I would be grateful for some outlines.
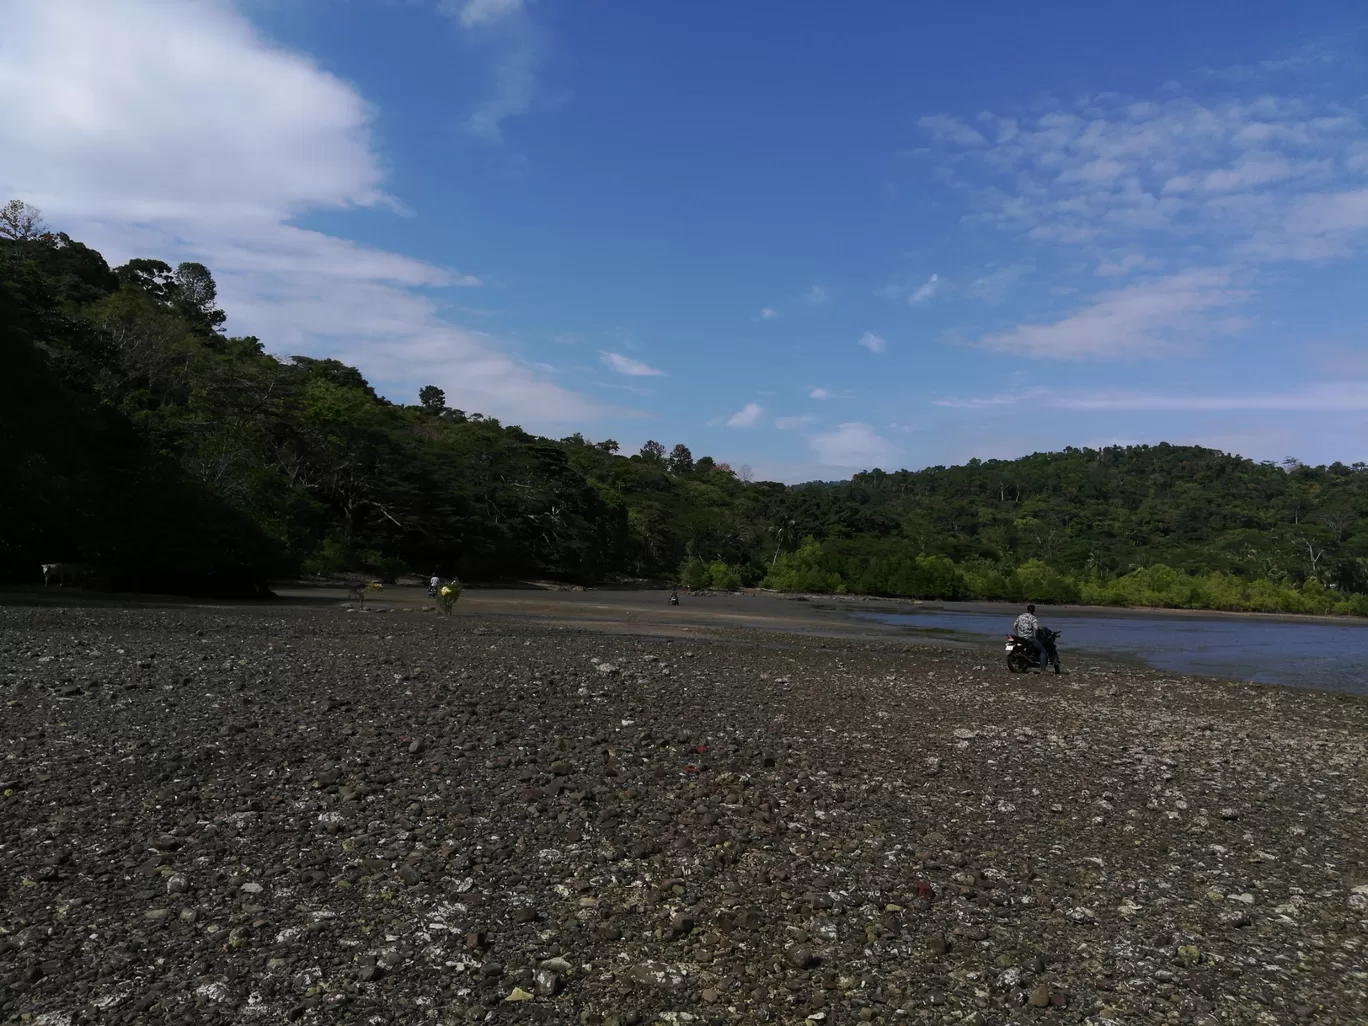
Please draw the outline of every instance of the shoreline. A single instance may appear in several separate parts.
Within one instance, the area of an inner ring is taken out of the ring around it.
[[[272,582],[274,597],[266,599],[213,598],[152,593],[104,592],[75,588],[45,588],[35,585],[0,585],[0,605],[22,605],[163,607],[172,606],[201,607],[237,606],[263,608],[307,602],[346,602],[346,585],[339,580],[288,579]],[[796,593],[750,588],[732,592],[708,590],[684,597],[704,600],[761,598],[792,603],[810,603],[819,608],[827,604],[834,611],[848,607],[884,604],[895,608],[889,611],[962,612],[1015,616],[1026,604],[1000,600],[950,600],[826,593]],[[1041,609],[1066,615],[1088,616],[1245,619],[1255,622],[1314,623],[1368,628],[1368,618],[1346,614],[1319,614],[1174,608],[1161,606],[1124,606],[1040,603],[1034,603]],[[598,585],[566,585],[553,582],[464,583],[464,599],[487,594],[532,596],[621,596],[664,595],[670,586],[646,582]],[[408,581],[390,585],[370,602],[384,604],[425,600],[424,584]]]

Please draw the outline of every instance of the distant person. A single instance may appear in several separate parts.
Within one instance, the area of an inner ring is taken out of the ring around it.
[[[1035,615],[1035,608],[1034,604],[1028,604],[1025,612],[1017,617],[1013,625],[1013,634],[1031,643],[1037,652],[1042,672],[1049,668],[1049,655],[1045,645],[1038,636],[1039,622]]]
[[[428,592],[430,596],[436,596],[441,586],[441,580],[439,574],[433,573],[428,583]]]
[[[673,589],[669,597],[669,603],[671,606],[675,606],[679,605],[679,599],[677,591]]]

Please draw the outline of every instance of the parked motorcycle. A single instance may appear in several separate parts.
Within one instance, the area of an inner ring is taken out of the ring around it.
[[[1009,672],[1026,672],[1039,667],[1039,660],[1036,648],[1031,641],[1013,634],[1008,634],[1006,644],[1006,661]],[[1049,663],[1056,674],[1062,672],[1055,642],[1061,633],[1042,626],[1037,628],[1037,636],[1045,647]]]

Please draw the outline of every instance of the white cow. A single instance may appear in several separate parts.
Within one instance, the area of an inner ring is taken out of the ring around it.
[[[55,583],[59,586],[74,585],[89,577],[93,572],[93,568],[87,564],[77,563],[54,563],[50,564],[42,564],[42,569],[45,587]]]

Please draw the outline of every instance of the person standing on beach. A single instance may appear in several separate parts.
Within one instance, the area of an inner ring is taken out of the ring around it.
[[[1038,655],[1042,672],[1049,667],[1049,657],[1047,649],[1038,636],[1039,623],[1034,614],[1036,607],[1032,604],[1028,604],[1025,612],[1017,617],[1013,625],[1012,633],[1032,643]]]

